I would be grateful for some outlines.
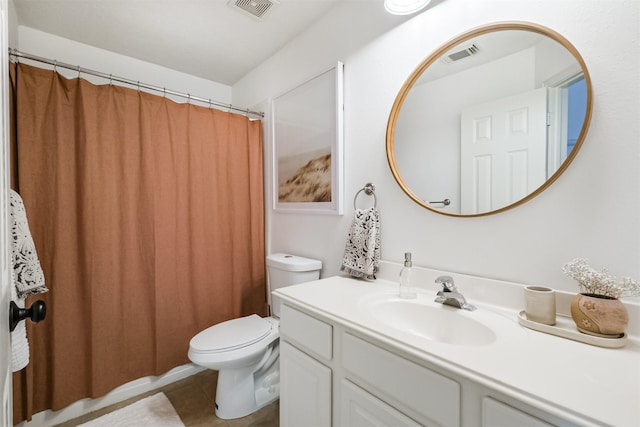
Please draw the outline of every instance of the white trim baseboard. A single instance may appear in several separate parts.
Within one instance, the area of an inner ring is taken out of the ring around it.
[[[48,410],[34,414],[31,421],[25,421],[16,425],[15,427],[46,427],[59,424],[84,415],[130,398],[164,386],[195,374],[207,369],[190,363],[175,368],[160,376],[155,377],[151,376],[138,379],[122,385],[103,396],[95,399],[86,398],[76,402],[58,411],[54,411]]]

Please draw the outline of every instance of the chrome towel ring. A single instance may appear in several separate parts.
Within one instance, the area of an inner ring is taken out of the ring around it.
[[[355,194],[354,201],[354,209],[357,209],[356,203],[357,199],[360,194],[360,193],[364,191],[366,195],[373,196],[374,198],[374,208],[377,208],[377,198],[375,192],[375,186],[371,183],[367,183],[366,185]]]

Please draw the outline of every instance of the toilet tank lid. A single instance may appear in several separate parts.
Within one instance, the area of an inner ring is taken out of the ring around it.
[[[287,271],[311,271],[320,270],[322,267],[322,261],[283,253],[276,253],[267,256],[267,266],[274,267]]]

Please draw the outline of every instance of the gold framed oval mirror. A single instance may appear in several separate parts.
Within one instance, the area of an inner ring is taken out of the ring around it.
[[[393,175],[404,192],[419,205],[438,213],[451,216],[472,217],[494,214],[521,205],[539,194],[556,180],[572,162],[583,143],[590,123],[593,99],[591,81],[584,61],[574,46],[557,32],[536,24],[521,22],[503,22],[476,28],[449,41],[425,59],[408,78],[397,95],[389,117],[386,138],[387,158]]]

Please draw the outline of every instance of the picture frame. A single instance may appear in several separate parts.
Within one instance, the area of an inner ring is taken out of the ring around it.
[[[278,96],[272,100],[273,164],[272,190],[274,211],[288,213],[343,215],[343,64],[339,61],[336,65],[320,73]]]

